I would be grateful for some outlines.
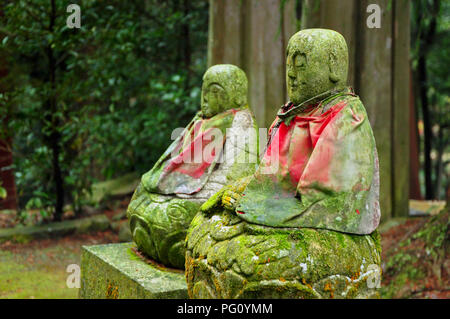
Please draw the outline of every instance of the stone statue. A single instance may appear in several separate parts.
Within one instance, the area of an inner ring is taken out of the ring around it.
[[[202,204],[226,184],[254,172],[258,162],[257,153],[257,129],[254,117],[247,104],[247,79],[245,73],[235,65],[215,65],[207,70],[203,78],[201,102],[201,109],[155,164],[153,168],[143,176],[130,202],[127,213],[133,238],[139,250],[151,258],[169,267],[184,268],[185,237],[188,226]]]
[[[253,175],[243,178],[223,188],[206,202],[193,220],[187,235],[186,273],[189,295],[194,298],[345,298],[377,296],[376,283],[380,276],[380,245],[377,227],[380,219],[378,158],[373,133],[362,102],[347,85],[348,54],[345,39],[335,31],[323,29],[307,29],[292,35],[287,48],[286,79],[290,101],[281,107],[269,131],[268,143],[260,165]]]

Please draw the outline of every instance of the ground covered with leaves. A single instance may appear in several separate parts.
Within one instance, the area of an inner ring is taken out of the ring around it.
[[[439,214],[431,217],[409,218],[403,219],[382,230],[382,256],[383,276],[381,292],[383,298],[450,298],[450,285],[449,276],[450,270],[449,233],[449,208]],[[65,272],[69,264],[80,264],[81,250],[81,245],[90,245],[119,242],[118,231],[113,229],[108,231],[79,235],[73,235],[60,238],[35,240],[25,244],[14,243],[10,241],[0,244],[0,299],[5,298],[78,298],[78,288],[68,288],[66,283],[69,273]],[[106,215],[111,218],[117,212],[105,211]]]
[[[382,262],[383,269],[382,298],[450,298],[450,283],[449,276],[450,272],[449,229],[449,209],[448,207],[433,217],[410,218],[382,233]]]
[[[69,274],[66,270],[68,265],[73,264],[80,265],[81,249],[81,245],[91,245],[118,242],[118,238],[117,234],[109,230],[104,232],[99,232],[88,234],[67,236],[63,238],[36,240],[26,244],[19,244],[10,242],[6,242],[0,245],[0,298],[52,298],[78,298],[78,288],[68,288],[66,282]]]

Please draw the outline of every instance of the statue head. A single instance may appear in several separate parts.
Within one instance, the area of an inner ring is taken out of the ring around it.
[[[247,103],[247,89],[248,87],[246,75],[241,69],[236,66],[229,64],[219,64],[211,67],[206,71],[203,77],[201,100],[201,109],[204,117],[211,117],[217,114],[232,108],[239,108],[245,106]]]
[[[348,67],[348,52],[347,45],[343,36],[339,33],[335,31],[326,29],[306,29],[296,33],[290,38],[287,49],[286,74],[288,93],[291,102],[297,105],[313,97],[332,89],[338,89],[346,87]]]

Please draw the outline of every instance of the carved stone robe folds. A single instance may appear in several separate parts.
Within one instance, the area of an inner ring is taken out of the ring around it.
[[[244,192],[236,211],[241,218],[249,222],[274,227],[300,227],[320,228],[356,234],[369,234],[375,230],[380,221],[379,194],[379,178],[378,159],[374,136],[363,104],[350,88],[344,90],[327,92],[296,106],[289,103],[281,108],[276,119],[269,130],[269,141],[259,167]]]

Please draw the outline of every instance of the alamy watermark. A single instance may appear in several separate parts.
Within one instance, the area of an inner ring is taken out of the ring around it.
[[[366,18],[366,23],[367,27],[371,29],[376,28],[381,28],[381,7],[377,4],[369,4],[366,9],[366,12],[371,14]],[[71,29],[76,28],[81,28],[81,9],[79,5],[75,4],[71,4],[67,6],[66,12],[71,14],[67,17],[66,22],[67,27]]]
[[[184,128],[177,128],[172,131],[171,138],[173,141],[179,139],[176,146],[171,150],[171,160],[173,164],[180,164],[221,163],[225,162],[242,164],[253,163],[258,163],[259,157],[265,163],[261,167],[261,174],[272,174],[278,171],[279,159],[279,138],[277,133],[270,142],[270,149],[266,149],[267,141],[267,128],[259,128],[257,132],[254,128],[240,129],[237,134],[234,128],[227,128],[224,132],[217,128],[211,128],[201,131],[200,121],[193,123],[193,129],[190,135]]]
[[[69,6],[68,4],[66,11],[68,13],[72,13],[67,17],[66,21],[66,24],[69,29],[77,28],[81,28],[81,9],[79,5],[75,4],[70,4]]]
[[[371,29],[374,28],[381,28],[381,9],[379,5],[377,4],[369,4],[366,9],[367,14],[368,13],[372,13],[367,17],[366,23],[367,27]]]
[[[368,288],[373,289],[377,289],[381,288],[381,275],[382,271],[380,266],[375,264],[370,264],[367,269],[367,273],[368,275],[366,280],[367,286]]]
[[[80,288],[81,274],[80,266],[77,264],[71,264],[67,266],[66,271],[67,272],[71,274],[67,276],[66,284],[69,289],[70,288]]]

